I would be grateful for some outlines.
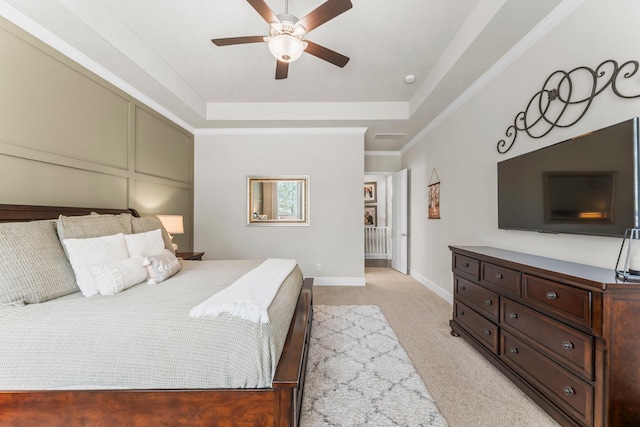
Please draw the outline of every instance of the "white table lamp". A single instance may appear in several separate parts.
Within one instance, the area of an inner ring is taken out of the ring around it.
[[[157,215],[158,219],[159,219],[166,230],[169,234],[170,238],[173,239],[173,234],[184,234],[183,215]],[[178,247],[172,240],[172,244],[174,251],[177,251]]]

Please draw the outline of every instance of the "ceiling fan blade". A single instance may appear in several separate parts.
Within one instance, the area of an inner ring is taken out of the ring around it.
[[[281,61],[277,61],[276,72],[275,78],[279,80],[280,79],[286,79],[288,76],[288,71],[289,63],[287,62]]]
[[[257,11],[268,24],[272,22],[280,22],[276,15],[273,11],[267,4],[264,0],[247,0],[250,5]]]
[[[242,44],[253,43],[264,42],[264,36],[247,36],[243,37],[235,37],[214,39],[210,40],[217,46],[224,46]]]
[[[328,0],[317,8],[306,15],[297,22],[305,28],[307,33],[328,21],[334,18],[352,8],[352,4],[350,0]]]
[[[312,42],[308,40],[304,40],[308,43],[306,50],[304,51],[308,53],[342,68],[349,62],[349,58],[343,55],[332,50]]]

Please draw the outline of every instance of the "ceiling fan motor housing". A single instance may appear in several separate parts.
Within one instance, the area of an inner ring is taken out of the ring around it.
[[[300,24],[296,25],[299,19],[293,15],[283,13],[276,15],[280,22],[270,22],[270,35],[274,37],[281,34],[287,34],[295,37],[299,39],[303,37],[307,30]]]

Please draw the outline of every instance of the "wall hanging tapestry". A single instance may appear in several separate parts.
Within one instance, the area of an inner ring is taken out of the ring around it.
[[[440,181],[436,169],[434,168],[431,175],[428,186],[428,219],[440,219]]]

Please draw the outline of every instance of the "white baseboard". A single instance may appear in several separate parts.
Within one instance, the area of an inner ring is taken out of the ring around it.
[[[314,286],[365,286],[365,277],[314,277]]]
[[[449,292],[443,288],[419,273],[411,269],[410,275],[426,287],[435,293],[440,297],[449,303],[453,305],[453,296],[451,292]]]

